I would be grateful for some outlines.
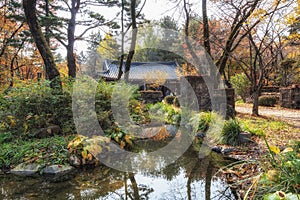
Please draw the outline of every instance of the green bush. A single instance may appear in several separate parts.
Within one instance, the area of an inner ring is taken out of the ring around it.
[[[210,125],[210,124],[215,122],[217,118],[218,117],[216,113],[210,112],[202,112],[198,115],[199,119],[199,123],[198,130],[196,131],[202,132],[206,132],[208,129]]]
[[[258,102],[260,107],[261,106],[266,106],[273,107],[277,102],[277,100],[275,96],[269,96],[263,95],[265,96],[260,96]]]
[[[237,74],[231,77],[231,82],[233,86],[234,90],[235,88],[235,93],[241,97],[244,102],[246,102],[247,94],[248,96],[247,92],[250,85],[250,82],[246,75],[243,73],[239,73],[241,74]]]
[[[150,119],[156,120],[160,122],[165,122],[169,124],[179,125],[181,121],[181,110],[177,109],[173,109],[175,108],[171,105],[165,104],[161,102],[154,104],[149,104],[148,106],[148,110],[150,114]]]
[[[225,122],[221,133],[222,137],[222,141],[224,144],[233,145],[231,146],[238,145],[239,142],[238,137],[239,139],[239,135],[242,131],[241,126],[240,128],[239,122],[235,119],[230,119]]]
[[[28,136],[33,135],[38,129],[46,127],[52,124],[57,125],[61,127],[68,123],[70,127],[70,129],[75,130],[75,126],[72,122],[71,97],[69,92],[65,91],[61,94],[53,94],[48,81],[42,81],[38,82],[30,82],[26,84],[18,84],[10,90],[5,98],[5,103],[1,105],[1,112],[0,116],[1,126],[6,128],[9,131],[13,131],[16,135],[20,135],[24,134]]]

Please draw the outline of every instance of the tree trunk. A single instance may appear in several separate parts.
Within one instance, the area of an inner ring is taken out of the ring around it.
[[[74,54],[75,33],[76,19],[76,15],[79,9],[80,4],[80,0],[72,0],[71,5],[72,3],[70,11],[71,13],[71,17],[68,24],[68,36],[67,55],[68,74],[71,77],[75,78],[76,76],[76,60]]]
[[[200,74],[204,74],[206,72],[202,71],[199,71],[202,69],[200,60],[193,48],[189,40],[189,34],[190,16],[190,10],[188,8],[188,2],[185,0],[184,1],[184,10],[186,19],[185,20],[185,25],[184,29],[185,37],[185,41],[188,49],[191,55],[194,66],[198,71]]]
[[[123,74],[123,70],[124,54],[124,35],[125,37],[124,28],[124,5],[125,7],[124,2],[124,0],[122,0],[121,17],[121,55],[119,64],[119,68],[117,80],[120,80]]]
[[[140,199],[138,186],[133,173],[131,172],[129,172],[129,178],[131,182],[133,191],[133,196],[135,200],[136,200]]]
[[[206,0],[202,0],[202,7],[203,23],[203,32],[204,42],[204,46],[208,54],[211,56],[210,44],[209,37],[209,26],[207,14],[207,2]]]
[[[50,46],[50,31],[49,16],[49,0],[45,0],[45,12],[47,20],[46,23],[45,32],[45,36],[47,44]]]
[[[54,88],[58,88],[61,92],[62,88],[62,84],[61,83],[59,71],[57,70],[53,55],[49,46],[46,41],[44,34],[43,34],[36,15],[36,0],[23,0],[23,5],[26,19],[30,29],[32,35],[38,49],[43,59],[46,71],[46,78],[51,81],[50,87]]]
[[[124,77],[126,82],[128,82],[129,78],[129,74],[130,70],[131,62],[133,58],[135,51],[136,41],[137,33],[136,16],[136,10],[135,12],[136,6],[136,0],[131,0],[131,9],[132,27],[132,35],[131,42],[130,51],[127,58],[125,66],[125,72]]]
[[[210,200],[211,198],[211,185],[213,174],[213,167],[211,159],[213,158],[210,157],[208,162],[207,171],[206,169],[205,185],[205,198],[206,200]]]
[[[258,110],[259,104],[258,106],[259,92],[257,88],[256,87],[253,91],[253,100],[252,115],[255,116],[259,116]]]

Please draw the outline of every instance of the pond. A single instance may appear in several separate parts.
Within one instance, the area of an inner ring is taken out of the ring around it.
[[[142,170],[133,173],[118,171],[105,166],[101,166],[91,169],[79,169],[70,177],[64,180],[54,181],[52,179],[27,177],[21,177],[10,175],[2,176],[0,182],[0,199],[82,199],[103,199],[107,200],[116,199],[174,199],[234,199],[234,196],[221,173],[217,173],[219,168],[232,162],[217,154],[212,153],[205,158],[199,160],[197,151],[194,147],[190,147],[181,157],[171,164],[161,169],[152,171]]]

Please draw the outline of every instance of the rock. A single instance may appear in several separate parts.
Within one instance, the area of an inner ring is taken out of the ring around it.
[[[58,125],[50,125],[52,126],[48,126],[47,128],[42,128],[34,135],[38,138],[44,138],[53,136],[57,134],[60,134],[62,130],[61,129]]]
[[[48,175],[64,175],[74,170],[74,167],[73,167],[69,165],[53,165],[49,166],[46,166],[42,171],[43,174]]]
[[[74,166],[75,167],[80,167],[81,166],[81,162],[79,158],[78,157],[74,155],[70,155],[69,160],[70,165]]]
[[[224,147],[221,151],[222,154],[228,154],[234,151],[236,149],[233,147]]]
[[[204,138],[206,135],[206,133],[202,132],[198,133],[196,133],[196,137],[200,139]]]
[[[236,150],[235,149],[234,147],[220,146],[215,146],[212,148],[212,152],[213,151],[217,153],[228,154]]]
[[[10,171],[10,173],[23,176],[33,176],[41,170],[42,166],[38,164],[32,163],[22,163],[18,165]]]
[[[165,125],[166,130],[167,130],[172,137],[175,137],[178,131],[178,127],[177,129],[174,125]]]
[[[212,146],[212,151],[216,152],[217,153],[221,153],[222,151],[222,147],[220,146],[214,146],[213,148]]]
[[[43,176],[49,180],[50,181],[54,182],[58,182],[65,181],[71,178],[75,175],[75,168],[69,165],[49,165],[51,166],[47,166],[41,171]]]
[[[253,142],[251,139],[251,134],[249,133],[245,133],[243,132],[239,134],[238,139],[239,144],[244,144],[249,142]]]

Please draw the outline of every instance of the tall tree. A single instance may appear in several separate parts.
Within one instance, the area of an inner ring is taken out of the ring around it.
[[[125,73],[124,78],[127,83],[129,79],[129,74],[130,70],[131,62],[133,58],[135,51],[136,41],[137,35],[137,31],[136,14],[136,0],[131,0],[131,7],[130,5],[131,11],[131,18],[132,30],[131,41],[129,53],[126,60],[125,67]]]
[[[258,6],[260,1],[261,0],[254,0],[248,1],[240,0],[238,1],[225,1],[221,3],[220,10],[225,10],[224,12],[226,12],[229,10],[234,10],[233,17],[231,24],[230,31],[226,40],[224,48],[220,57],[217,61],[216,64],[219,70],[219,73],[224,76],[225,80],[227,79],[227,78],[225,74],[225,68],[229,59],[231,54],[234,50],[239,44],[240,41],[248,35],[246,33],[242,34],[240,34],[242,28],[245,23]],[[258,22],[255,22],[249,31],[251,31],[255,26]],[[229,9],[226,11],[226,9],[223,9],[227,7]],[[229,13],[225,13],[226,16]]]
[[[268,17],[264,16],[265,12],[261,12],[257,17],[260,18],[261,23],[254,29],[249,26],[244,27],[247,34],[246,40],[242,40],[245,42],[245,46],[238,48],[235,53],[236,57],[234,57],[240,67],[246,75],[249,80],[250,80],[253,99],[253,103],[252,112],[253,115],[259,115],[258,108],[259,108],[258,101],[261,90],[267,79],[270,73],[273,72],[273,69],[279,58],[281,53],[281,46],[277,45],[280,35],[277,34],[275,30],[278,25],[278,17],[277,15],[280,8],[287,7],[290,5],[287,2],[286,4],[284,0],[280,0],[275,2],[273,10]],[[240,50],[242,49],[241,48],[248,50],[242,52],[247,52],[245,56]],[[264,17],[260,16],[263,15]]]
[[[207,14],[207,2],[206,0],[202,0],[202,9],[203,25],[203,34],[204,42],[204,46],[208,54],[211,56],[210,44],[209,31],[209,26]]]
[[[68,75],[71,77],[76,77],[76,63],[74,53],[75,32],[76,20],[76,16],[79,10],[80,6],[80,0],[72,0],[71,2],[71,6],[69,7],[71,15],[71,17],[68,23],[68,43],[66,49],[67,47],[67,55],[68,71]]]
[[[37,47],[43,59],[46,71],[46,78],[50,80],[51,82],[51,87],[54,88],[61,90],[62,88],[59,71],[57,70],[53,55],[44,35],[42,32],[41,27],[38,21],[36,7],[36,0],[23,0],[23,5],[26,19],[30,29],[30,31]]]
[[[135,31],[133,27],[133,21],[132,17],[133,17],[132,13],[133,9],[132,5],[132,1],[122,0],[121,1],[121,5],[120,3],[121,9],[121,54],[119,58],[119,65],[118,80],[121,79],[122,75],[126,70],[126,62],[128,64],[132,62],[128,60],[128,57],[130,53],[127,55],[127,59],[124,50],[125,36],[130,29],[131,28]],[[142,11],[145,5],[146,1],[147,0],[144,0],[143,4],[142,4],[140,9],[138,12],[134,11],[135,13],[135,18],[134,20],[136,25],[139,23],[143,23],[144,21],[144,16],[142,13]],[[141,3],[141,1],[134,2],[135,6],[135,10]],[[126,58],[125,69],[123,73],[123,63],[125,58]],[[136,31],[136,33],[132,32],[132,37],[135,33],[135,38],[137,33]],[[131,70],[130,69],[130,65],[127,69]],[[125,80],[126,79],[126,75],[124,75]],[[141,20],[138,22],[138,18],[139,19]],[[133,58],[133,54],[131,52]],[[125,17],[128,16],[128,18]],[[133,42],[136,43],[136,41]],[[133,45],[133,43],[130,44]]]
[[[85,34],[89,31],[93,29],[98,28],[102,26],[107,26],[111,28],[118,28],[119,26],[112,20],[105,20],[104,16],[96,12],[94,12],[92,8],[104,6],[113,6],[117,4],[117,1],[105,0],[71,0],[71,2],[67,1],[63,1],[66,7],[56,7],[56,9],[60,9],[62,11],[68,10],[70,15],[70,19],[63,18],[62,21],[67,21],[66,28],[67,26],[67,30],[61,29],[57,29],[52,31],[56,39],[66,48],[67,52],[67,57],[68,73],[70,77],[76,77],[77,66],[76,63],[76,58],[74,50],[74,46],[76,41],[85,39]],[[76,26],[81,26],[83,30],[79,35],[75,35]],[[78,12],[82,14],[81,19],[78,19],[77,16]],[[67,35],[64,33],[67,32]]]

